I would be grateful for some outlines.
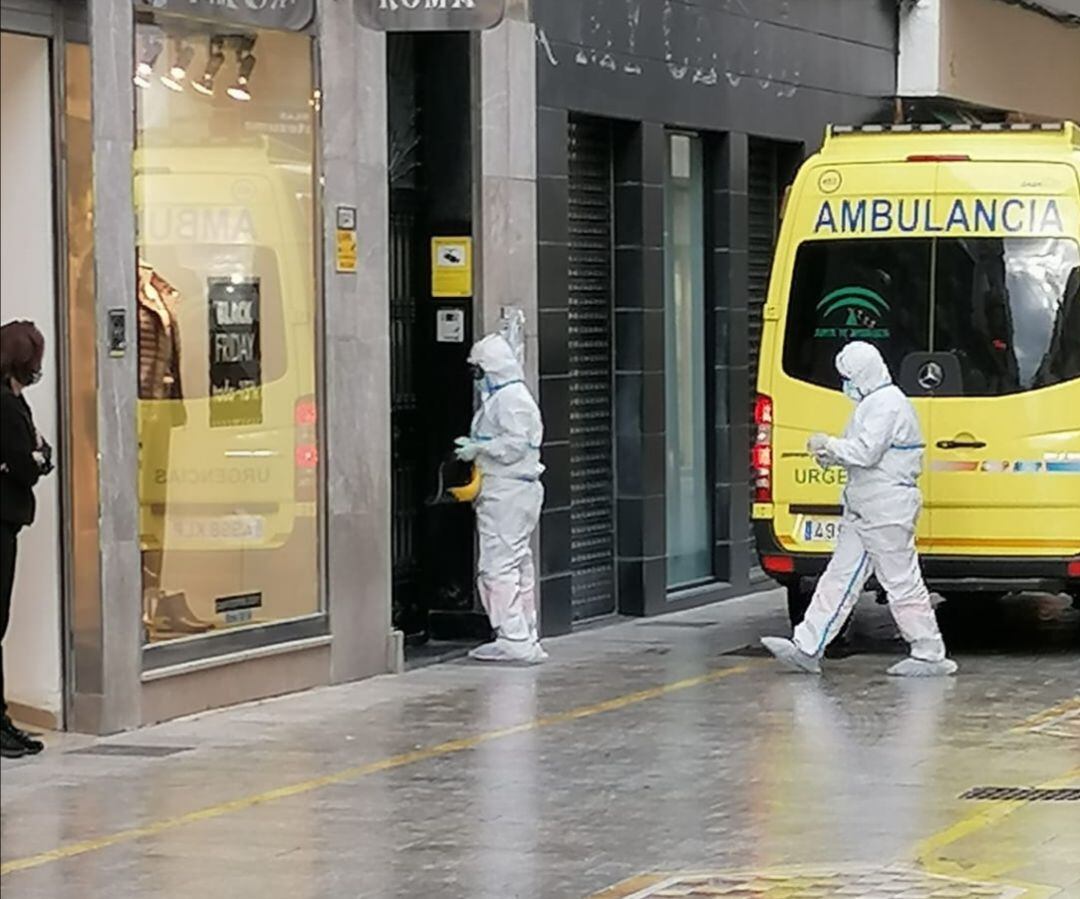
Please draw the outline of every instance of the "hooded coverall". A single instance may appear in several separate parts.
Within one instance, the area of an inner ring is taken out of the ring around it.
[[[890,610],[904,639],[910,644],[911,659],[924,663],[941,663],[955,670],[953,663],[945,663],[945,647],[920,569],[915,543],[916,526],[923,500],[918,486],[925,446],[917,417],[911,402],[893,382],[878,349],[861,341],[848,344],[837,356],[836,367],[845,382],[845,392],[858,403],[842,437],[811,437],[811,448],[821,463],[843,466],[848,476],[843,499],[844,517],[836,548],[819,582],[803,622],[795,628],[793,642],[803,654],[818,658],[846,621],[871,573],[887,593]],[[900,668],[890,673],[915,673]]]
[[[472,422],[470,437],[458,442],[466,448],[462,458],[474,457],[482,476],[480,495],[475,504],[476,524],[479,539],[478,592],[496,635],[496,640],[471,652],[473,658],[486,661],[542,661],[547,655],[539,644],[535,568],[530,543],[540,516],[545,491],[540,481],[544,468],[540,461],[543,427],[540,411],[524,381],[524,372],[511,346],[501,334],[492,333],[472,347],[468,362],[484,372],[480,384],[481,402]]]

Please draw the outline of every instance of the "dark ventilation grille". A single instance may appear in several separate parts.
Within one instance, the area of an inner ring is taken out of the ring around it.
[[[749,142],[748,207],[748,342],[750,371],[751,411],[757,384],[757,376],[763,324],[763,314],[774,250],[778,234],[781,192],[780,175],[781,144],[763,139],[751,138]]]
[[[611,131],[608,123],[571,116],[568,134],[569,176],[568,346],[570,377],[570,437],[572,610],[575,621],[615,612],[612,322],[612,168]]]
[[[988,786],[979,786],[971,789],[961,795],[960,799],[987,801],[1018,802],[1049,802],[1080,801],[1080,788],[1073,787],[1063,788],[1032,788]]]

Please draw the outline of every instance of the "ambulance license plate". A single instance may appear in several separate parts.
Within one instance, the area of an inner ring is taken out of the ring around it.
[[[262,516],[243,515],[229,515],[218,517],[182,517],[178,516],[171,521],[173,536],[180,540],[206,541],[211,542],[255,541],[263,539],[264,529],[264,520]]]
[[[841,519],[803,519],[800,536],[803,543],[835,543],[839,536],[841,528]]]

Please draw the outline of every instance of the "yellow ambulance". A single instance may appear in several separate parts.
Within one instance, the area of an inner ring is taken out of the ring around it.
[[[753,525],[762,568],[788,588],[790,617],[799,621],[838,534],[844,471],[821,469],[805,451],[807,437],[815,431],[840,432],[851,412],[834,367],[834,355],[850,340],[864,340],[880,348],[897,382],[915,404],[927,442],[918,543],[925,575],[933,590],[950,593],[1040,590],[1077,592],[1080,581],[1080,127],[1066,125],[894,126],[831,127],[820,152],[805,161],[788,193],[765,309],[752,452]]]

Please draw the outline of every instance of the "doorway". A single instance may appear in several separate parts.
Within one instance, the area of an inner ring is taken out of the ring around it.
[[[61,335],[57,317],[52,86],[50,42],[47,38],[4,32],[0,36],[0,206],[0,317],[4,321],[32,319],[46,339],[46,354],[42,381],[27,393],[39,432],[56,447],[62,447],[59,415]],[[63,726],[62,600],[63,582],[60,477],[43,478],[36,489],[37,509],[35,524],[21,532],[10,623],[4,643],[5,687],[12,715],[36,725],[54,728]]]

